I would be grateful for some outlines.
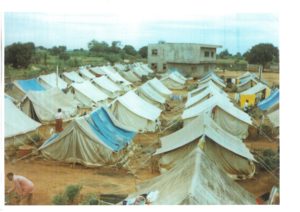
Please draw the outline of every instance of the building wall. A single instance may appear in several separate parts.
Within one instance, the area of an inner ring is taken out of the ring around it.
[[[198,44],[186,44],[168,43],[163,44],[148,44],[148,65],[154,70],[158,72],[162,73],[173,67],[183,71],[185,75],[193,76],[197,77],[203,75],[204,72],[215,68],[216,56],[216,46],[209,47]],[[193,73],[198,72],[200,73]]]

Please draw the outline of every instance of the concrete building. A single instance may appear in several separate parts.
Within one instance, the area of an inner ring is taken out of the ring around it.
[[[196,77],[200,77],[204,75],[209,71],[215,69],[216,63],[216,49],[223,47],[219,45],[198,44],[188,43],[164,43],[160,44],[148,44],[148,64],[151,69],[159,73],[162,73],[170,69],[176,69],[186,76]]]

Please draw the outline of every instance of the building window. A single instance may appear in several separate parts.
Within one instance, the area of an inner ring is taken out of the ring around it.
[[[204,54],[205,57],[209,57],[209,51],[205,51]]]
[[[151,69],[155,71],[157,71],[157,64],[156,63],[152,63],[151,65]]]
[[[163,70],[165,71],[167,68],[166,64],[163,64]]]
[[[152,49],[152,55],[154,56],[158,55],[158,50],[156,49]]]
[[[214,55],[214,52],[211,52],[211,56],[213,59]]]

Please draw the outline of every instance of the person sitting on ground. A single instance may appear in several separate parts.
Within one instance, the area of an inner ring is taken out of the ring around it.
[[[62,128],[63,120],[63,114],[61,108],[59,108],[56,115],[55,114],[56,123],[55,128],[57,133],[63,131],[63,126]]]
[[[14,191],[17,193],[17,204],[21,204],[20,203],[23,199],[27,198],[27,204],[31,205],[31,203],[33,195],[34,184],[28,179],[23,176],[15,175],[14,173],[10,172],[6,175],[9,180],[14,182],[14,187],[13,187],[6,192],[8,194]]]

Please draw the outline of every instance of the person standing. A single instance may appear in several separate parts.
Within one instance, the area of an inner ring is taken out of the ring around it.
[[[247,98],[246,101],[245,101],[243,110],[247,113],[248,113],[249,109],[249,102]]]
[[[32,201],[34,185],[30,180],[23,176],[17,175],[11,172],[10,171],[7,175],[7,178],[14,183],[14,187],[13,187],[6,192],[8,194],[14,191],[17,193],[17,204],[21,204],[20,203],[23,199],[27,199],[27,204],[31,205]]]
[[[55,116],[56,122],[55,128],[57,133],[62,131],[63,129],[62,125],[63,121],[63,114],[61,108],[59,108]]]

